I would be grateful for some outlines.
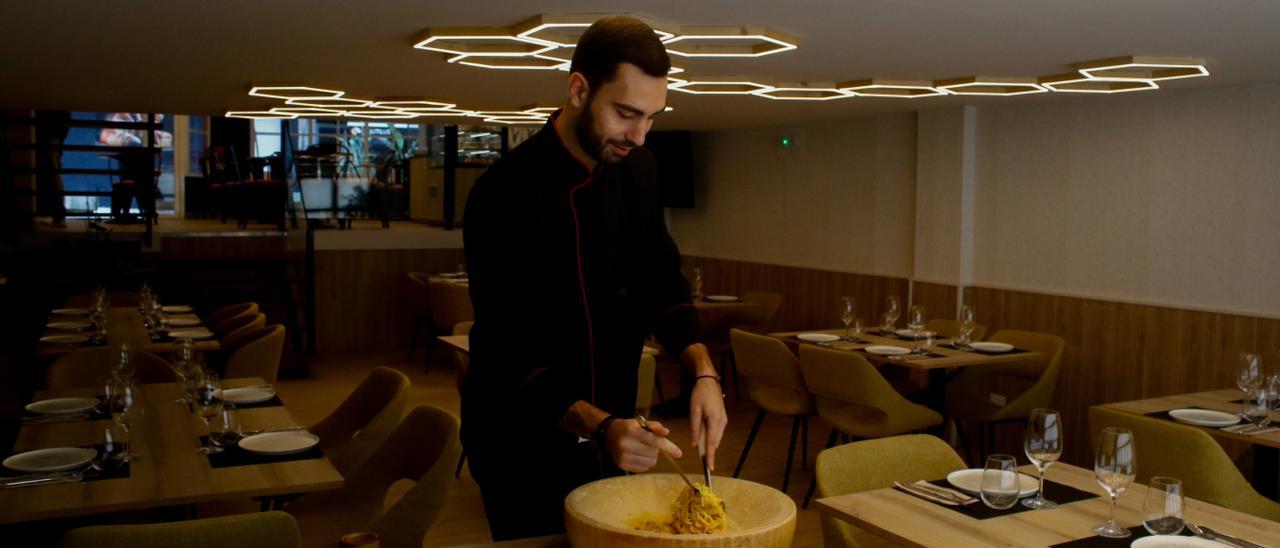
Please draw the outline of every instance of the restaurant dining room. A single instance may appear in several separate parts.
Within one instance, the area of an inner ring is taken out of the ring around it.
[[[973,0],[542,2],[15,0],[0,3],[0,540],[2,546],[86,548],[723,547],[1280,547],[1280,3],[1268,0],[1013,1]]]

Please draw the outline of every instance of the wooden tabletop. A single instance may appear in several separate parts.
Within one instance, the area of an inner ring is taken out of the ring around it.
[[[175,353],[179,347],[178,341],[152,342],[144,325],[141,312],[135,307],[111,307],[106,310],[106,318],[108,330],[108,343],[114,345],[125,341],[133,348],[159,354]],[[56,357],[84,347],[80,345],[58,345],[40,344],[36,353],[42,357]],[[195,341],[196,349],[202,351],[213,351],[220,350],[221,346],[215,338]],[[49,321],[89,321],[87,316],[62,316]],[[199,318],[194,314],[168,314],[170,318]],[[69,333],[61,330],[47,330],[44,335]]]
[[[1061,505],[1058,509],[1027,511],[983,520],[979,520],[940,505],[917,498],[892,488],[820,499],[814,502],[820,512],[848,522],[898,543],[910,546],[978,546],[1041,547],[1094,536],[1093,527],[1106,521],[1110,503],[1091,471],[1057,462],[1048,469],[1046,479],[1096,494],[1101,497]],[[1184,518],[1189,522],[1208,526],[1220,532],[1263,544],[1280,545],[1280,527],[1270,521],[1193,499],[1186,499],[1184,506]],[[1146,487],[1134,483],[1117,498],[1116,523],[1123,527],[1140,526]],[[1035,475],[1034,468],[1023,466],[1023,471]]]
[[[301,493],[341,488],[343,478],[326,458],[229,467],[212,469],[205,455],[195,453],[200,444],[199,437],[207,432],[201,421],[182,404],[174,403],[183,391],[180,383],[139,384],[137,403],[143,412],[131,432],[132,450],[142,457],[131,463],[129,478],[108,479],[0,490],[0,523],[6,523],[223,500]],[[79,422],[24,425],[20,431],[12,451],[17,452],[42,448],[92,445],[104,421]],[[244,431],[285,428],[299,426],[284,406],[241,409],[239,414]],[[93,396],[94,388],[36,394],[36,399],[66,396]],[[262,378],[225,380],[224,385],[229,387],[262,384]]]
[[[1225,412],[1238,415],[1242,410],[1242,406],[1239,402],[1243,395],[1241,391],[1233,389],[1224,389],[1211,391],[1104,404],[1103,407],[1144,415],[1182,408],[1195,407]],[[1218,428],[1187,425],[1193,428],[1199,428],[1220,439],[1230,439],[1269,447],[1280,448],[1280,432],[1272,432],[1254,436],[1247,436],[1226,432]],[[1280,423],[1280,412],[1272,411],[1271,416],[1273,423]],[[1154,415],[1163,420],[1172,420],[1164,416]]]
[[[874,364],[887,364],[921,370],[933,370],[978,365],[1019,361],[1026,359],[1040,358],[1041,354],[1034,352],[1025,352],[998,354],[986,354],[957,350],[941,345],[949,339],[935,339],[936,343],[932,352],[943,357],[895,359],[889,357],[862,352],[859,353]],[[842,342],[820,345],[829,348],[850,351],[858,350],[873,345],[882,345],[915,348],[920,343],[893,338],[882,337],[874,334],[864,333],[862,337],[867,343],[850,343]],[[770,336],[781,339],[789,345],[812,344],[795,339],[795,335],[802,333],[823,333],[842,336],[846,333],[843,329],[771,333]]]

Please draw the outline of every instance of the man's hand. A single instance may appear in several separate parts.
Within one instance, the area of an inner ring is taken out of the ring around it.
[[[657,463],[659,449],[667,452],[677,459],[682,458],[682,450],[665,437],[670,434],[668,429],[656,421],[648,421],[651,432],[643,429],[635,419],[618,419],[609,425],[604,442],[613,461],[624,471],[638,473],[647,471]]]
[[[706,445],[705,449],[708,465],[711,470],[715,470],[715,452],[720,444],[725,429],[727,425],[727,416],[724,404],[724,397],[719,384],[714,378],[706,377],[695,381],[690,400],[691,444],[698,445],[704,429],[706,429]]]

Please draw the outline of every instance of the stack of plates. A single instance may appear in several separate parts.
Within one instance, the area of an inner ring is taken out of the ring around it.
[[[836,335],[824,333],[803,333],[795,335],[797,339],[808,342],[820,343],[831,342],[835,342],[840,340],[840,337]]]
[[[969,346],[975,349],[986,352],[1008,352],[1013,350],[1013,346],[1005,343],[993,342],[972,342]]]
[[[903,355],[908,354],[912,351],[910,349],[896,346],[882,345],[871,345],[862,349],[871,354],[888,356]]]
[[[51,322],[46,325],[47,328],[53,329],[77,331],[86,329],[92,326],[92,324],[88,322],[78,321],[59,321],[57,322]]]
[[[193,318],[169,318],[164,320],[167,325],[175,327],[189,327],[201,325],[201,320]]]
[[[10,456],[3,461],[4,467],[20,472],[35,473],[56,472],[73,470],[87,466],[98,453],[95,449],[75,447],[58,447],[30,451]]]
[[[91,410],[96,406],[98,402],[95,398],[73,397],[57,398],[36,401],[24,406],[28,412],[40,414],[51,415],[83,413]]]
[[[319,441],[319,437],[305,430],[296,430],[292,431],[268,432],[247,436],[241,439],[238,444],[241,449],[254,453],[272,455],[285,455],[303,452],[317,445]]]
[[[72,334],[57,334],[44,336],[39,339],[40,343],[67,345],[81,344],[89,341],[89,337],[84,335]]]
[[[1241,421],[1241,417],[1230,413],[1196,408],[1185,408],[1183,409],[1176,409],[1168,411],[1168,414],[1177,421],[1193,425],[1209,427],[1225,427],[1235,425]]]
[[[168,334],[170,338],[177,339],[188,338],[196,340],[207,339],[213,337],[214,333],[205,328],[198,328],[194,329],[184,329],[170,330]]]
[[[222,389],[216,396],[226,403],[241,404],[247,404],[258,403],[270,400],[275,397],[274,387],[267,385],[255,386]]]

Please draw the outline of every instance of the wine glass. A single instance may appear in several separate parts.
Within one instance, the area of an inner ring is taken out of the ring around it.
[[[1237,373],[1237,387],[1243,392],[1248,393],[1250,389],[1258,387],[1262,382],[1262,374],[1261,355],[1254,353],[1241,353]]]
[[[99,428],[98,440],[100,447],[92,460],[93,467],[98,470],[107,471],[113,470],[121,466],[126,462],[129,451],[129,438],[127,433],[122,431],[120,427],[111,422],[107,422]]]
[[[851,340],[856,340],[851,331],[852,324],[856,318],[856,314],[853,297],[843,296],[840,310],[841,314],[841,319],[846,331],[847,338]]]
[[[912,332],[913,338],[918,338],[921,331],[924,327],[925,321],[925,308],[921,305],[912,305],[909,309],[907,319],[908,327]]]
[[[234,404],[224,403],[219,413],[209,422],[209,441],[221,451],[228,447],[232,447],[236,445],[242,436],[241,424],[237,413]]]
[[[893,323],[888,313],[886,313],[881,315],[880,331],[879,331],[881,335],[888,336],[893,333]]]
[[[1181,532],[1185,524],[1182,511],[1183,506],[1182,485],[1180,480],[1168,477],[1155,476],[1151,478],[1144,504],[1143,525],[1152,535],[1176,535]]]
[[[886,300],[886,310],[885,314],[887,319],[887,323],[890,331],[892,331],[895,324],[901,313],[901,307],[900,302],[897,296],[888,296]]]
[[[987,458],[981,481],[980,497],[983,503],[989,507],[1002,510],[1010,508],[1017,502],[1020,491],[1020,482],[1016,468],[1016,458],[1010,455],[994,454]]]
[[[1133,434],[1130,430],[1112,427],[1107,427],[1102,430],[1095,456],[1094,476],[1110,497],[1110,512],[1107,522],[1093,528],[1094,533],[1107,538],[1127,538],[1132,534],[1128,529],[1117,526],[1115,522],[1115,509],[1117,496],[1125,490],[1135,477],[1135,451]]]
[[[217,374],[213,372],[207,372],[202,375],[196,390],[196,410],[198,415],[204,422],[206,427],[210,427],[212,420],[221,414],[223,406],[223,402],[221,398],[221,386]],[[221,448],[212,443],[212,435],[208,443],[197,450],[198,453],[207,454],[214,454],[222,452]]]
[[[132,427],[136,425],[138,416],[141,412],[141,408],[136,405],[136,393],[135,388],[130,380],[122,377],[112,377],[108,382],[107,394],[113,423],[119,426],[125,435],[131,436]],[[137,459],[138,455],[132,451],[130,446],[123,454],[123,462],[130,462]]]
[[[1044,476],[1048,467],[1059,459],[1063,450],[1061,420],[1059,413],[1055,410],[1039,408],[1032,410],[1024,436],[1024,447],[1026,455],[1039,472],[1039,486],[1036,496],[1022,501],[1023,505],[1035,509],[1052,509],[1059,506],[1054,502],[1044,498]]]
[[[1242,400],[1243,411],[1242,416],[1245,420],[1259,427],[1264,427],[1269,425],[1271,421],[1270,415],[1271,407],[1270,391],[1269,387],[1258,386],[1253,387],[1246,391],[1246,395]]]
[[[970,305],[964,305],[961,309],[959,319],[959,337],[952,343],[958,346],[968,346],[971,341],[970,336],[976,328],[975,313],[974,308]]]
[[[692,298],[698,299],[703,296],[702,292],[703,284],[702,272],[700,267],[695,267],[692,269],[693,273],[693,278],[691,282]]]
[[[127,380],[132,380],[136,372],[136,366],[132,363],[130,345],[126,342],[122,342],[116,347],[116,351],[114,354],[116,358],[116,362],[114,370],[114,375],[121,377]]]

